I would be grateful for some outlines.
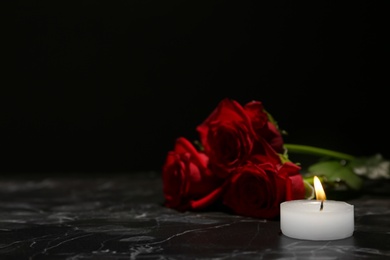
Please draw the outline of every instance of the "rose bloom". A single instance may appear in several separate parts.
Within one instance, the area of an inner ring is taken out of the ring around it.
[[[176,140],[173,151],[168,152],[162,171],[163,191],[165,200],[163,205],[182,211],[192,209],[201,209],[211,204],[216,200],[220,193],[220,185],[222,181],[210,172],[210,171],[207,167],[208,161],[208,157],[203,153],[197,151],[196,148],[186,139],[181,137]]]
[[[283,141],[280,134],[277,129],[268,119],[267,113],[264,110],[261,103],[256,101],[251,102],[242,107],[238,102],[226,98],[219,103],[217,107],[202,124],[197,127],[201,142],[204,148],[204,152],[209,156],[210,162],[210,168],[218,175],[222,177],[226,177],[238,167],[244,164],[254,153],[259,154],[263,154],[266,161],[272,159],[272,163],[278,163],[279,159],[276,153],[282,151]]]
[[[269,219],[277,217],[280,213],[280,203],[284,201],[304,198],[304,186],[302,177],[299,172],[300,167],[292,163],[288,162],[283,164],[275,165],[269,163],[259,164],[249,162],[245,166],[237,168],[237,172],[232,175],[226,188],[226,192],[223,198],[223,203],[235,213],[240,215],[252,217]]]
[[[279,153],[284,153],[284,146],[283,148],[284,141],[282,135],[277,126],[277,125],[269,120],[269,115],[264,108],[263,104],[259,101],[252,101],[247,103],[244,107],[245,112],[249,117],[252,124],[253,129],[257,136],[261,136],[262,138],[266,140],[275,151]]]

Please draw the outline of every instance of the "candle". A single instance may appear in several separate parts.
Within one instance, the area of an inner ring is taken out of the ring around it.
[[[341,201],[326,200],[326,195],[319,180],[315,175],[314,180],[314,187],[316,194],[316,200],[295,200],[283,202],[280,206],[281,214],[280,223],[282,233],[289,237],[307,240],[333,240],[346,238],[353,235],[354,227],[354,206]]]

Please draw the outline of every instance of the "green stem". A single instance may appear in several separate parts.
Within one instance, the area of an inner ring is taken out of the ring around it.
[[[344,160],[353,160],[355,157],[351,155],[334,151],[326,149],[311,146],[294,144],[284,144],[284,145],[288,152],[295,153],[307,154],[311,155],[326,156]]]

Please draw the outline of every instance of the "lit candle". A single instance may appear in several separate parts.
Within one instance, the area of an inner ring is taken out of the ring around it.
[[[283,202],[280,206],[281,214],[280,220],[281,230],[284,235],[294,238],[308,240],[333,240],[346,238],[352,236],[354,231],[354,206],[341,201],[326,200],[326,195],[319,180],[315,175],[314,180],[314,187],[316,195],[316,200],[295,200]]]

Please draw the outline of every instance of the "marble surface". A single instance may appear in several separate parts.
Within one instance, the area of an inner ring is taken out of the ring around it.
[[[348,200],[355,208],[355,231],[353,236],[346,239],[330,241],[309,241],[292,239],[281,234],[279,220],[270,221],[239,216],[216,211],[208,212],[192,212],[180,213],[162,206],[163,199],[161,181],[159,173],[147,172],[135,174],[83,176],[77,174],[53,177],[0,176],[0,259],[233,259],[390,259],[390,195],[385,192],[370,192]]]

